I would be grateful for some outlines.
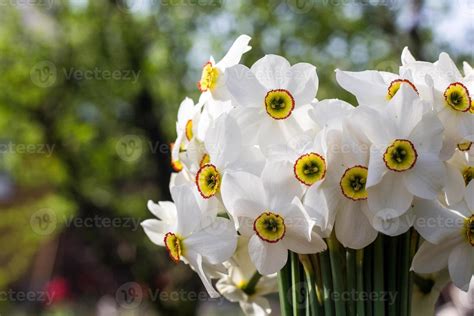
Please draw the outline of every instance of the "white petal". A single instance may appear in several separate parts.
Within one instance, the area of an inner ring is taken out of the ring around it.
[[[439,59],[437,63],[437,67],[443,74],[448,76],[450,82],[454,82],[462,80],[462,76],[455,63],[454,62],[447,53],[443,52],[439,55]]]
[[[464,196],[465,188],[465,182],[462,174],[459,169],[452,165],[448,163],[446,166],[447,175],[444,189],[446,196],[447,203],[450,205],[454,204],[462,200]]]
[[[470,282],[474,274],[474,252],[471,245],[466,242],[464,242],[455,247],[449,256],[449,260],[448,264],[450,276],[454,284],[459,288],[467,292]]]
[[[224,113],[217,119],[209,129],[206,135],[205,142],[206,149],[211,158],[211,162],[215,164],[218,169],[223,168],[237,159],[241,149],[241,138],[240,129],[233,117]]]
[[[295,234],[291,229],[285,233],[285,237],[281,242],[290,250],[299,254],[312,254],[324,251],[327,247],[325,242],[320,236],[315,233],[312,233],[310,241],[305,238],[299,234]]]
[[[222,198],[226,209],[236,217],[241,216],[247,216],[253,219],[256,215],[258,216],[265,208],[265,191],[261,179],[255,175],[245,172],[227,172],[223,178],[221,189]]]
[[[348,103],[344,101],[337,99],[327,99],[311,103],[313,108],[307,113],[315,123],[321,128],[329,126],[338,128],[343,117],[349,116],[355,108]]]
[[[387,114],[391,121],[395,123],[398,138],[406,139],[421,120],[427,109],[425,103],[421,102],[417,93],[408,85],[402,84],[399,90],[389,102],[387,110]]]
[[[375,214],[380,211],[391,210],[393,213],[393,217],[397,217],[405,213],[411,205],[413,198],[413,196],[405,187],[403,179],[403,175],[393,172],[388,172],[378,184],[367,189],[368,193],[368,204],[371,211]]]
[[[254,146],[257,142],[258,131],[260,130],[262,120],[266,114],[261,108],[255,108],[237,107],[233,109],[228,113],[235,119],[240,129],[243,145],[249,145]]]
[[[262,240],[256,235],[253,235],[250,240],[248,245],[249,253],[252,261],[260,274],[267,275],[275,273],[279,271],[283,268],[287,261],[288,251],[281,242],[273,243],[269,243]]]
[[[290,162],[284,161],[276,161],[274,162],[267,162],[267,163],[262,173],[262,182],[266,193],[268,206],[275,212],[283,212],[283,210],[279,210],[283,206],[289,205],[295,197],[301,198],[303,194],[303,190],[302,186],[295,178],[293,170],[293,166]]]
[[[212,298],[216,298],[220,296],[220,294],[214,289],[210,276],[206,275],[206,274],[203,269],[203,260],[202,256],[196,253],[190,252],[188,253],[185,259],[189,262],[190,266],[193,268],[200,278],[210,297]]]
[[[252,48],[247,44],[251,41],[251,37],[247,35],[240,35],[234,42],[226,54],[217,64],[218,68],[224,69],[239,63],[241,58],[244,53],[248,52]]]
[[[147,204],[147,206],[150,212],[155,216],[161,220],[167,222],[175,222],[176,220],[176,208],[173,202],[167,201],[160,201],[157,203],[152,202],[154,201],[149,200]]]
[[[206,259],[212,264],[217,264],[229,259],[235,251],[237,244],[237,234],[231,221],[223,218],[217,218],[212,224],[202,231],[196,232],[184,240],[185,249],[191,249]]]
[[[357,72],[353,72],[336,70],[336,80],[340,86],[354,95],[357,99],[359,104],[366,105],[378,105],[383,106],[386,102],[387,85],[378,71],[370,71],[372,70]]]
[[[320,227],[322,231],[332,230],[335,218],[335,211],[336,207],[341,200],[341,195],[338,190],[338,187],[334,186],[327,187],[325,184],[321,186],[315,184],[308,189],[304,198],[304,205],[310,217],[315,223],[316,226]]]
[[[404,48],[401,55],[401,59],[402,65],[406,65],[415,62],[416,60],[411,53],[408,48],[409,47],[404,47]]]
[[[164,240],[165,234],[169,232],[175,228],[166,223],[155,219],[149,219],[142,222],[141,225],[143,227],[144,231],[150,240],[155,244],[159,246],[163,246],[164,248]]]
[[[256,296],[247,302],[241,301],[240,304],[242,310],[246,316],[263,316],[270,315],[271,313],[271,307],[267,299],[263,297],[260,297]]]
[[[473,215],[474,213],[474,181],[472,180],[471,180],[466,188],[465,193],[465,200],[468,207],[472,213]]]
[[[177,211],[177,226],[176,233],[178,233],[185,237],[192,233],[196,228],[200,226],[201,211],[200,210],[195,197],[191,188],[187,185],[180,185],[172,188],[171,193],[172,197],[175,202],[176,207]]]
[[[415,220],[415,216],[411,210],[402,215],[397,217],[395,211],[391,209],[384,209],[374,214],[367,216],[370,220],[373,227],[380,232],[386,235],[391,236],[397,236],[406,232],[413,224]]]
[[[354,249],[361,249],[372,243],[376,239],[378,232],[374,229],[366,216],[360,207],[367,202],[359,202],[349,201],[343,205],[345,206],[340,208],[337,214],[335,224],[335,231],[337,239],[346,247]]]
[[[255,76],[267,89],[267,90],[283,88],[287,88],[290,78],[290,65],[288,61],[284,58],[280,56],[274,55],[265,55],[264,57],[255,62],[251,68],[251,70]]]
[[[178,120],[178,123],[182,125],[183,129],[188,120],[190,120],[194,115],[194,103],[192,99],[187,97],[181,102],[178,112],[177,116]]]
[[[242,65],[238,64],[227,69],[225,73],[225,81],[227,88],[233,97],[238,103],[240,105],[246,107],[261,107],[264,101],[264,98],[267,91],[260,83],[250,69]]]
[[[454,245],[460,241],[452,238],[438,245],[435,245],[426,241],[422,243],[420,247],[417,251],[413,259],[411,269],[418,273],[433,273],[441,270],[448,266],[448,262],[449,256],[452,250]]]
[[[412,141],[417,151],[422,152],[440,153],[443,143],[442,134],[444,130],[442,123],[434,113],[428,113],[423,116],[423,118],[415,127],[410,134],[408,138]]]
[[[317,92],[318,86],[318,78],[316,73],[316,69],[313,65],[306,63],[299,63],[292,66],[290,70],[290,77],[287,88],[295,99],[296,107],[308,104],[315,98]]]
[[[454,234],[457,234],[464,223],[464,218],[458,213],[450,210],[442,206],[438,201],[420,199],[416,198],[414,201],[413,211],[416,216],[416,220],[414,224],[415,229],[419,232],[422,237],[432,243],[437,244],[448,237]]]
[[[384,162],[383,157],[384,153],[386,149],[384,148],[380,148],[374,145],[372,145],[370,149],[370,157],[368,167],[368,175],[367,179],[366,188],[369,188],[378,184],[381,182],[385,174],[389,171]]]
[[[428,153],[420,153],[417,158],[415,165],[411,170],[405,172],[404,183],[409,191],[414,195],[426,199],[434,199],[441,191],[445,183],[446,175],[445,165],[441,162],[436,154]]]

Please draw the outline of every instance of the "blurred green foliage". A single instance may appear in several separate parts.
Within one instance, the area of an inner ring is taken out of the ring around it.
[[[0,142],[3,146],[0,156],[0,180],[3,184],[0,199],[1,224],[0,287],[5,288],[19,279],[28,288],[32,268],[38,260],[35,256],[48,241],[59,241],[59,250],[52,274],[44,276],[45,281],[56,275],[65,275],[72,270],[67,267],[90,252],[95,259],[80,274],[96,268],[109,283],[93,283],[94,291],[85,290],[76,276],[70,278],[75,298],[95,301],[104,294],[112,294],[121,283],[132,280],[148,287],[200,289],[200,284],[186,266],[171,266],[164,252],[150,243],[141,231],[122,227],[111,229],[76,229],[64,226],[66,216],[90,217],[95,216],[143,219],[151,216],[146,209],[146,201],[169,199],[169,144],[175,137],[175,116],[180,102],[187,94],[197,101],[199,94],[196,85],[202,67],[212,53],[219,60],[235,38],[243,32],[252,36],[253,50],[244,56],[243,63],[250,65],[267,53],[281,54],[293,63],[304,61],[317,65],[320,82],[318,99],[339,97],[354,103],[353,98],[336,85],[334,68],[350,70],[375,69],[396,72],[402,48],[408,45],[417,57],[435,59],[439,51],[427,50],[425,44],[433,42],[432,33],[416,22],[402,31],[396,21],[404,5],[409,5],[410,1],[263,1],[241,2],[212,0],[58,1],[39,0],[30,5],[21,5],[14,1],[2,3],[0,14]],[[36,233],[31,222],[37,212],[45,208],[52,210],[58,220],[56,232],[46,235]],[[154,301],[155,308],[164,313],[190,315],[197,302],[186,304]],[[416,0],[412,3],[416,15],[420,13],[424,1]],[[75,256],[60,250],[74,247]],[[458,62],[470,56],[454,56]],[[9,302],[0,302],[7,311]],[[31,145],[29,151],[21,146]]]

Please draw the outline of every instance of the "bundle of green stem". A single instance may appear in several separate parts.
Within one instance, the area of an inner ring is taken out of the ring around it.
[[[342,316],[357,316],[375,315],[402,316],[411,315],[411,300],[414,283],[414,273],[410,271],[411,261],[418,246],[418,234],[413,229],[400,236],[390,237],[380,234],[374,243],[363,249],[357,250],[345,248],[338,242],[334,235],[326,239],[328,250],[321,253],[308,255],[300,255],[290,252],[290,259],[279,274],[279,287],[281,310],[281,315]]]

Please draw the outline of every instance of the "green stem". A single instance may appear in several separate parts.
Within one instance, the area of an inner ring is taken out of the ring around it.
[[[304,270],[307,289],[307,302],[309,305],[310,315],[315,316],[320,315],[320,306],[318,302],[315,287],[315,273],[309,255],[299,255],[300,262],[302,263]]]
[[[411,265],[411,263],[415,254],[418,249],[420,236],[416,230],[412,228],[410,234],[410,260],[409,265]],[[412,299],[412,295],[414,283],[414,279],[415,273],[412,271],[409,272],[408,285],[408,294],[407,305],[408,312],[407,310],[407,315],[411,315]]]
[[[351,297],[356,290],[356,250],[347,248],[346,253],[346,260],[347,274],[346,272],[347,280],[347,291],[350,293]],[[347,303],[348,311],[348,315],[352,316],[356,316],[356,302],[354,299],[350,299]]]
[[[374,248],[374,244],[371,244],[364,249],[364,288],[367,294],[372,293],[373,289],[373,280],[372,276],[374,264],[373,259]],[[365,306],[366,314],[363,315],[373,315],[373,305],[371,300],[367,299],[365,302]]]
[[[311,254],[310,257],[311,262],[314,269],[315,275],[315,279],[316,293],[318,305],[320,310],[321,310],[320,314],[324,313],[323,312],[324,293],[324,289],[322,279],[322,274],[318,256],[317,254]]]
[[[292,298],[293,316],[301,316],[301,308],[300,304],[301,304],[305,301],[305,297],[302,296],[300,289],[300,269],[298,256],[296,253],[290,252],[291,264],[291,278]]]
[[[257,270],[253,275],[251,279],[249,281],[242,289],[245,293],[249,295],[253,295],[255,292],[256,286],[258,283],[258,282],[262,276]]]
[[[401,293],[397,293],[397,271],[400,267],[398,265],[398,237],[387,237],[388,251],[387,260],[388,266],[387,281],[387,285],[390,297],[396,297]],[[395,301],[389,300],[388,307],[388,316],[398,316],[398,297]]]
[[[364,267],[363,262],[364,264],[364,251],[365,250],[361,249],[356,251],[356,281],[357,291],[358,297],[363,293],[364,293]],[[357,300],[356,305],[357,314],[358,316],[362,316],[366,315],[365,312],[365,303],[362,299],[358,298]]]
[[[410,245],[411,235],[410,230],[401,236],[401,251],[399,269],[400,267],[400,316],[408,316],[410,307],[408,303],[409,289],[408,290],[409,285],[410,251],[411,253]]]
[[[319,254],[319,261],[321,270],[322,280],[324,292],[324,316],[334,316],[334,303],[331,297],[333,293],[332,279],[330,263],[329,255],[329,251],[324,251]]]
[[[290,260],[288,260],[285,266],[281,270],[278,274],[279,297],[281,310],[281,316],[291,316],[292,314],[291,306],[287,295],[289,291],[290,287],[291,277],[291,270],[290,266],[291,266]]]
[[[383,241],[383,237],[380,233],[375,242],[374,257],[374,267],[373,271],[374,275],[374,291],[377,298],[374,302],[374,314],[378,316],[385,316],[385,306],[384,302],[382,298],[384,291],[384,262]]]
[[[329,251],[330,261],[332,276],[334,292],[338,297],[334,299],[335,306],[336,316],[346,316],[346,308],[345,303],[342,297],[344,293],[344,278],[343,259],[345,262],[345,255],[343,255],[342,247],[337,240],[334,233],[327,240]]]

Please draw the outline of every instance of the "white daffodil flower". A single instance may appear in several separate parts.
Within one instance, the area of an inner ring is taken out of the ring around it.
[[[450,205],[460,202],[463,199],[466,188],[474,177],[474,149],[471,142],[467,142],[462,144],[458,144],[457,148],[451,159],[446,162],[447,169],[447,178],[444,190],[445,192],[446,202]]]
[[[250,172],[254,171],[258,175],[263,168],[264,158],[255,146],[243,146],[240,129],[233,117],[224,113],[212,123],[207,132],[204,144],[207,153],[202,159],[200,163],[200,167],[196,174],[195,180],[197,188],[204,199],[208,199],[219,195],[222,179],[225,173],[230,170],[239,170],[244,169]]]
[[[242,65],[237,65],[228,69],[226,73],[226,84],[236,103],[236,108],[230,112],[237,120],[242,129],[243,137],[247,143],[259,145],[262,152],[271,145],[284,143],[293,136],[302,132],[297,120],[292,115],[293,111],[311,103],[315,97],[318,87],[318,79],[315,66],[305,63],[301,63],[291,66],[284,57],[273,55],[267,55],[255,63],[250,69]]]
[[[270,315],[272,310],[268,301],[264,296],[278,291],[276,274],[265,276],[260,275],[253,264],[248,253],[248,246],[249,238],[240,235],[237,249],[235,254],[228,262],[224,263],[228,270],[227,275],[223,276],[216,284],[217,291],[227,299],[232,302],[238,302],[245,315],[252,316],[259,316]]]
[[[363,106],[381,107],[389,102],[399,90],[401,86],[405,86],[411,89],[418,94],[423,99],[427,101],[432,101],[432,91],[429,85],[424,81],[415,81],[415,69],[400,67],[399,74],[381,71],[369,70],[357,72],[343,71],[336,69],[336,79],[339,85],[346,90],[351,93],[356,97],[359,104]],[[402,55],[402,63],[414,62],[414,58],[406,47]]]
[[[230,100],[231,96],[228,92],[225,82],[225,77],[226,69],[239,63],[241,58],[244,53],[248,52],[252,48],[248,44],[252,38],[246,35],[240,35],[234,42],[224,57],[220,61],[216,62],[212,56],[208,62],[203,67],[200,81],[198,83],[198,87],[202,94],[199,102],[206,103],[206,108],[212,117],[216,118],[221,114],[231,109],[232,107]]]
[[[172,165],[174,172],[180,172],[183,168],[182,159],[182,155],[181,153],[185,151],[189,143],[194,139],[196,139],[199,134],[202,134],[202,131],[199,131],[199,123],[202,107],[202,103],[194,104],[192,99],[186,97],[181,103],[178,112],[178,117],[176,125],[177,138],[173,145],[171,155]]]
[[[470,282],[474,275],[474,181],[468,185],[465,195],[465,201],[447,209],[438,202],[425,200],[416,202],[414,210],[417,217],[414,227],[426,241],[421,245],[414,258],[412,264],[412,269],[418,273],[430,273],[442,270],[443,268],[448,267],[449,272],[451,279],[456,286],[464,291],[468,290]]]
[[[278,272],[286,263],[289,250],[302,254],[316,253],[326,249],[326,244],[318,235],[312,232],[314,223],[306,213],[299,199],[302,194],[302,186],[294,181],[290,162],[268,162],[260,177],[247,172],[229,172],[224,176],[221,190],[224,204],[229,212],[238,220],[240,234],[250,237],[248,248],[251,259],[260,274],[267,275]]]
[[[465,64],[466,75],[464,78],[448,54],[441,53],[438,60],[434,63],[415,61],[412,56],[406,58],[406,63],[400,68],[406,71],[412,71],[416,86],[425,83],[431,88],[432,94],[433,106],[445,128],[446,137],[451,140],[452,150],[454,150],[455,145],[463,139],[474,141],[474,104],[472,101],[474,85],[474,77],[469,71],[469,65]]]
[[[367,182],[368,202],[369,208],[374,214],[395,217],[402,215],[407,211],[411,204],[414,196],[429,199],[435,199],[443,187],[445,178],[445,167],[439,157],[442,144],[442,124],[426,103],[420,99],[412,89],[402,86],[400,90],[389,103],[385,111],[378,111],[368,108],[361,108],[358,117],[360,126],[364,126],[364,131],[371,143]]]
[[[376,239],[378,232],[372,225],[373,216],[369,209],[367,201],[368,193],[365,186],[367,181],[370,143],[366,137],[361,131],[360,127],[352,123],[358,121],[355,111],[352,115],[342,121],[340,130],[332,130],[327,134],[328,154],[328,173],[324,182],[317,186],[313,186],[309,188],[304,199],[304,205],[310,215],[316,213],[325,214],[325,221],[323,229],[328,237],[334,226],[336,238],[346,247],[357,249],[364,248]]]
[[[203,266],[219,264],[229,259],[235,251],[237,244],[237,235],[232,222],[228,219],[216,217],[209,218],[209,215],[202,213],[191,188],[187,186],[174,187],[171,193],[175,204],[168,202],[162,202],[158,204],[149,204],[151,212],[160,219],[151,219],[141,222],[145,232],[152,242],[160,246],[165,246],[171,259],[176,262],[182,261],[188,264],[197,272],[210,296],[215,297],[219,296],[218,292],[213,288],[210,278],[205,272]]]

